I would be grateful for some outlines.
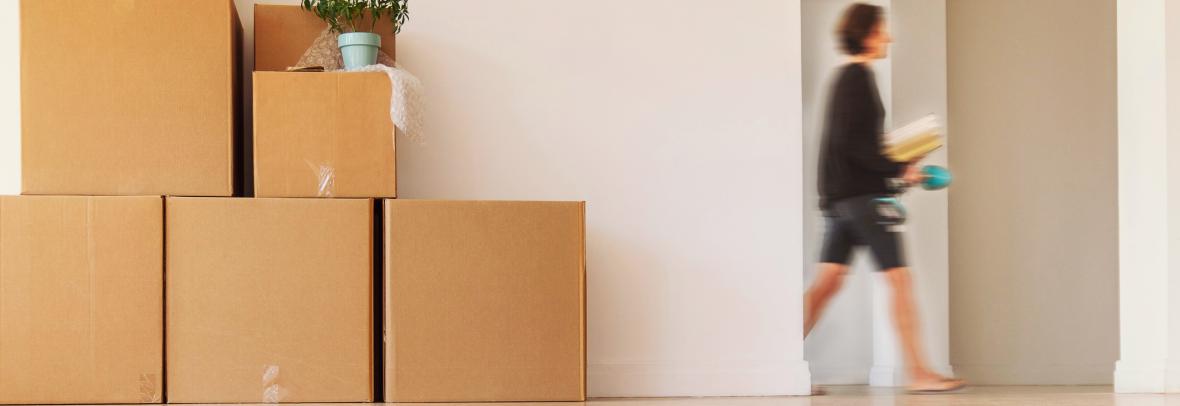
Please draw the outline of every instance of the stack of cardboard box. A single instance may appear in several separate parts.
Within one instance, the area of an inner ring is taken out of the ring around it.
[[[585,398],[584,204],[580,202],[397,201],[393,128],[388,116],[390,83],[381,73],[276,73],[292,64],[325,25],[295,6],[256,6],[253,157],[243,157],[238,71],[240,27],[232,0],[125,0],[113,3],[82,0],[26,0],[22,2],[22,196],[0,197],[0,403],[212,403],[420,401],[577,401]],[[241,197],[242,168],[252,158],[255,197]],[[392,54],[393,37],[386,37],[386,51]]]

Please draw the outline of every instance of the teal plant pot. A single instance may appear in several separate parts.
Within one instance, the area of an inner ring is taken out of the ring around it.
[[[342,54],[343,62],[345,69],[351,70],[375,64],[377,60],[377,52],[381,45],[381,37],[375,33],[363,32],[353,32],[339,35],[338,40],[338,44]]]

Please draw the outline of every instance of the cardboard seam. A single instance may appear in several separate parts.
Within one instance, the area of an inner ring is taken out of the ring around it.
[[[168,317],[167,306],[168,295],[167,294],[167,285],[168,271],[167,262],[168,232],[167,207],[168,198],[165,196],[160,196],[159,202],[161,210],[161,279],[160,291],[161,295],[160,309],[161,311],[161,359],[159,375],[159,387],[156,394],[152,397],[155,402],[157,398],[161,403],[167,403],[167,387],[168,383],[167,374],[168,334],[167,321]]]
[[[96,294],[95,270],[96,266],[95,243],[93,233],[94,198],[86,197],[86,219],[85,224],[86,238],[88,290],[88,344],[90,356],[90,379],[92,383],[97,381],[97,356],[95,318]]]
[[[329,149],[326,164],[333,178],[329,182],[328,198],[335,195],[335,167],[339,151],[339,145],[342,139],[341,135],[344,131],[342,129],[343,124],[340,120],[343,111],[348,110],[352,107],[350,102],[352,100],[344,94],[342,88],[346,79],[344,74],[333,74],[336,78],[334,99],[331,104],[337,109],[336,113],[332,115],[333,123],[331,127],[332,131],[330,135]]]
[[[587,332],[587,299],[586,294],[588,274],[586,260],[586,202],[584,200],[579,204],[580,208],[580,223],[581,279],[580,293],[581,299],[581,346],[582,358],[581,369],[582,381],[581,394],[582,400],[586,400],[588,383],[587,364],[588,363],[587,356],[588,351],[586,338]]]

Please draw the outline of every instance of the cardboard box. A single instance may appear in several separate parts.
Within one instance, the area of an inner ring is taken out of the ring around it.
[[[576,401],[585,400],[585,313],[584,202],[480,202],[385,200],[385,401],[390,402]]]
[[[79,0],[24,0],[20,2],[22,165],[22,193],[29,194],[138,195],[185,195],[230,196],[233,192],[233,143],[237,124],[238,22],[232,0],[170,1],[146,0],[95,1]]]
[[[160,197],[69,197],[27,196],[19,197],[0,197],[0,404],[158,403],[162,400],[163,324],[163,203]]]
[[[369,200],[323,199],[260,199],[168,198],[166,204],[167,390],[169,403],[365,402],[373,401],[373,202]]]
[[[288,67],[294,66],[314,41],[328,25],[312,13],[291,5],[273,5],[255,4],[254,9],[254,71],[283,71]],[[391,22],[380,20],[373,31],[381,36],[381,50],[396,59],[395,42]]]
[[[312,73],[254,72],[254,193],[260,197],[396,197],[396,159],[394,127],[389,115],[391,87],[389,78],[381,73]]]

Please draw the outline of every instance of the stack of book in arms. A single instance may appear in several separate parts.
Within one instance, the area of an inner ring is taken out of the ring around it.
[[[940,148],[944,145],[941,126],[937,116],[931,114],[888,133],[885,137],[885,154],[895,162],[909,162],[922,157]]]

